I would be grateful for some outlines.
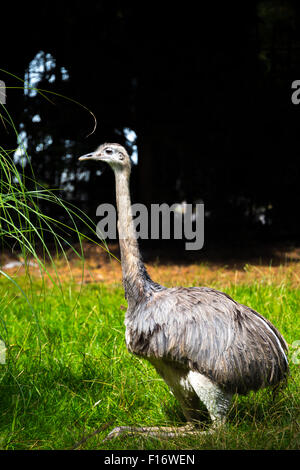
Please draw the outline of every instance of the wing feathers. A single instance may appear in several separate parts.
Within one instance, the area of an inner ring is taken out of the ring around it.
[[[227,295],[214,289],[193,287],[195,288],[178,288],[168,289],[155,293],[148,303],[139,305],[134,312],[127,312],[125,323],[127,328],[126,336],[128,349],[132,352],[149,358],[154,357],[164,358],[204,374],[230,392],[246,393],[250,390],[256,390],[267,385],[275,385],[287,375],[288,367],[285,352],[287,348],[285,341],[273,325],[252,309],[236,302]]]

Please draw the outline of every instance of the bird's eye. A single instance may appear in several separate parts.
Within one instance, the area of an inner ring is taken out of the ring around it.
[[[119,159],[122,160],[124,159],[124,155],[121,153],[119,153]]]
[[[111,155],[113,153],[112,149],[106,149],[105,152],[106,154]]]

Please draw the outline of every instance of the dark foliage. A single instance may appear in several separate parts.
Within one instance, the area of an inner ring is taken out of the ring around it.
[[[76,157],[92,150],[104,141],[118,141],[132,150],[123,130],[128,127],[136,132],[139,159],[132,176],[133,200],[149,204],[153,202],[204,201],[206,213],[206,239],[239,240],[298,240],[300,229],[297,219],[299,203],[298,123],[300,107],[291,103],[292,82],[300,78],[300,10],[296,1],[209,2],[201,3],[200,11],[193,4],[112,2],[55,2],[47,0],[38,4],[8,4],[2,29],[1,67],[21,77],[27,72],[30,62],[42,51],[41,61],[46,63],[46,54],[50,54],[56,65],[40,74],[38,87],[62,94],[83,104],[95,114],[98,124],[95,132],[87,138],[94,125],[92,115],[74,103],[53,95],[47,95],[55,104],[51,104],[40,95],[30,96],[15,90],[8,90],[7,105],[16,123],[23,123],[28,137],[28,148],[38,179],[51,187],[62,187],[61,174],[67,170],[65,182],[66,196],[95,218],[96,207],[102,202],[114,202],[113,175],[102,178],[96,165],[90,167],[84,177]],[[1,128],[2,146],[16,148],[15,136]],[[15,78],[0,74],[7,86],[17,86]],[[42,120],[31,120],[37,113]],[[36,149],[44,141],[44,148]]]

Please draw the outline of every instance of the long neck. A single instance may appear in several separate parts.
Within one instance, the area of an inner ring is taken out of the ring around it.
[[[134,226],[131,208],[131,202],[129,188],[129,174],[125,171],[115,171],[116,187],[116,195],[118,214],[118,227],[121,256],[123,278],[123,282],[125,290],[125,295],[129,303],[137,301],[144,293],[150,280],[141,258],[136,235],[136,231]]]

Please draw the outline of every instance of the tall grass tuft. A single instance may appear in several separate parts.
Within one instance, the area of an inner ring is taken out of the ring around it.
[[[56,265],[57,256],[64,257],[68,264],[67,251],[72,250],[84,266],[82,239],[90,239],[79,231],[79,225],[84,226],[88,233],[95,234],[95,228],[93,222],[81,211],[71,204],[66,202],[56,194],[54,190],[49,190],[38,183],[33,172],[29,156],[23,147],[20,166],[15,163],[15,149],[7,150],[0,145],[0,230],[1,250],[18,258],[23,268],[23,275],[13,276],[0,264],[0,277],[6,278],[9,282],[10,288],[1,298],[0,323],[0,347],[5,344],[8,353],[11,347],[14,342],[10,335],[11,329],[7,325],[7,319],[4,318],[8,311],[12,310],[13,305],[21,302],[23,310],[30,313],[30,323],[39,346],[39,361],[41,356],[42,340],[45,336],[45,329],[41,327],[41,317],[47,308],[48,294],[46,282],[50,281],[57,296],[65,303],[65,292]],[[18,142],[18,132],[11,117],[5,106],[1,105],[0,114],[1,120],[0,124],[13,131]],[[6,364],[1,366],[18,384],[13,362],[7,353]],[[55,219],[46,213],[40,207],[54,207],[63,213],[63,217]],[[40,280],[39,289],[33,288],[32,265],[38,268]],[[74,309],[80,295],[80,290],[74,301]],[[15,292],[12,297],[8,292]],[[106,245],[100,244],[107,250]]]

